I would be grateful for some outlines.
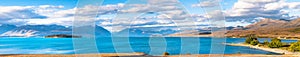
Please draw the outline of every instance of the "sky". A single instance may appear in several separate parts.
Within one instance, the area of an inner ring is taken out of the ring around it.
[[[216,11],[222,13],[225,21],[225,26],[246,26],[253,23],[258,22],[259,20],[267,18],[272,19],[286,19],[290,20],[295,19],[300,17],[300,0],[1,0],[0,9],[0,24],[10,24],[19,26],[24,25],[49,25],[53,24],[67,26],[73,26],[73,20],[77,20],[83,23],[92,23],[103,27],[113,32],[116,32],[128,28],[137,28],[154,27],[160,30],[166,29],[181,30],[188,30],[202,28],[206,28],[210,26],[212,22],[209,22],[213,19],[212,16],[219,16],[210,14],[214,12],[214,11],[210,11],[211,7],[220,11]]]

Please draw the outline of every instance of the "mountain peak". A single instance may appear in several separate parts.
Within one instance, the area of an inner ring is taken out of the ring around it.
[[[289,22],[287,21],[282,20],[268,19],[264,19],[260,20],[260,21],[253,24],[249,25],[244,28],[249,29],[257,29],[263,27],[273,27],[282,26],[287,23]]]
[[[11,36],[26,37],[32,37],[45,36],[49,35],[62,34],[73,34],[73,28],[68,27],[60,25],[26,25],[15,27],[17,26],[12,26],[9,30],[7,26],[1,25],[3,26],[0,26],[1,31],[0,32],[3,31],[0,35],[1,36],[6,36],[10,37]],[[110,32],[100,26],[93,27],[95,28],[95,33],[98,38],[98,36],[101,37],[99,36],[104,37],[108,37],[110,36]]]
[[[241,37],[251,34],[255,34],[262,37],[276,37],[280,35],[280,36],[285,37],[299,37],[297,36],[290,36],[293,35],[299,35],[298,29],[300,28],[300,18],[292,20],[289,21],[281,20],[268,19],[264,19],[260,21],[253,24],[247,26],[245,30],[232,30],[227,32],[226,35],[228,36]]]

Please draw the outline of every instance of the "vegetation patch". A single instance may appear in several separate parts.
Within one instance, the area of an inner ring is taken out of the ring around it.
[[[258,40],[256,35],[254,34],[250,34],[249,36],[248,34],[244,43],[247,44],[255,46],[263,47],[270,48],[280,48],[281,49],[290,51],[295,52],[300,52],[300,41],[295,42],[293,43],[289,43],[291,44],[287,43],[281,42],[281,40],[276,38],[272,38],[270,43],[268,40],[263,41],[265,42],[260,43]]]
[[[289,32],[300,33],[300,28],[296,28],[292,30],[289,30],[291,31]]]

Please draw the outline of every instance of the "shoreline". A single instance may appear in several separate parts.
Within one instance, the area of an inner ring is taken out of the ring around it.
[[[210,34],[206,34],[208,35],[169,35],[166,37],[212,37],[212,35]]]
[[[300,40],[300,39],[296,38],[298,39],[286,38],[278,38],[278,39],[291,40]],[[225,36],[228,38],[247,38],[245,37],[237,37]],[[272,39],[271,37],[270,39]],[[258,39],[259,39],[259,38],[258,37]]]
[[[295,55],[300,55],[300,52],[291,52],[287,50],[283,50],[278,48],[268,48],[256,46],[254,46],[246,44],[238,43],[238,44],[224,43],[225,45],[236,46],[240,46],[252,48],[266,51],[275,53],[282,54]]]
[[[258,54],[199,54],[183,55],[169,55],[163,56],[165,55],[158,56],[154,56],[142,54],[132,53],[113,53],[109,54],[3,54],[1,55],[0,53],[0,57],[299,57],[300,55],[274,55]]]

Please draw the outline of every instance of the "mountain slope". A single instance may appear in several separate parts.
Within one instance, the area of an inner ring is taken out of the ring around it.
[[[185,37],[193,37],[206,36],[210,36],[211,34],[211,30],[209,29],[204,30],[202,29],[199,29],[195,30],[184,30],[179,32],[173,33],[175,34],[171,34],[168,36],[180,37],[184,36]]]
[[[56,25],[23,25],[25,26],[20,26],[16,28],[6,32],[0,35],[3,36],[12,36],[25,37],[40,36],[42,37],[43,36],[55,34],[69,34],[73,33],[71,32],[72,30],[64,26]]]
[[[96,27],[88,26],[74,27],[73,28],[73,29],[78,30],[80,30],[75,32],[73,33],[75,34],[95,34],[96,37],[110,37],[111,35],[111,33],[107,30],[100,26],[96,26],[98,25],[94,26]],[[95,31],[94,32],[94,33],[91,32]],[[94,27],[94,31],[93,29]]]
[[[290,21],[280,20],[264,19],[259,22],[249,25],[245,27],[247,29],[243,30],[231,30],[226,33],[227,36],[232,37],[243,37],[250,34],[255,34],[259,36],[260,37],[278,37],[295,38],[299,38],[300,36],[300,17],[299,19],[295,19]]]
[[[170,29],[157,30],[150,28],[128,28],[126,29],[125,29],[115,33],[113,33],[113,36],[119,37],[123,37],[127,36],[132,37],[146,37],[158,35],[164,35],[162,36],[172,34],[178,31]]]
[[[0,25],[0,34],[4,33],[11,30],[16,28],[18,26],[13,25],[4,24]]]
[[[48,35],[63,34],[67,34],[71,35],[73,33],[72,31],[72,27],[67,27],[59,25],[23,25],[25,26],[20,26],[5,32],[6,33],[2,33],[0,36],[16,37],[43,37]],[[108,37],[110,36],[110,32],[107,30],[99,26],[95,26],[95,32],[94,32],[97,37]],[[81,31],[85,31],[87,30],[83,30]]]
[[[278,28],[282,28],[280,27],[284,28],[281,26],[283,26],[288,23],[290,23],[288,21],[280,20],[266,19],[262,19],[262,20],[253,24],[251,24],[245,27],[245,29],[254,29],[267,28],[276,28],[274,27]]]

